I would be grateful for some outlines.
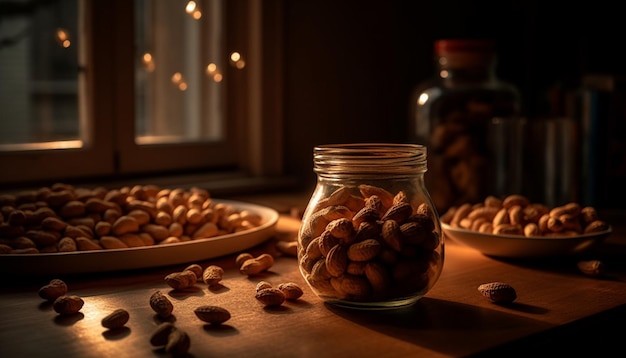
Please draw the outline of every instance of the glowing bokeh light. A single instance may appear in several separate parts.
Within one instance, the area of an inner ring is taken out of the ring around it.
[[[181,82],[183,77],[181,76],[183,75],[179,72],[177,72],[173,74],[171,79],[174,84],[177,84]]]
[[[242,69],[246,66],[246,62],[245,61],[239,52],[232,52],[230,56],[230,62],[232,66],[238,69]]]
[[[56,32],[55,33],[55,38],[59,45],[64,48],[68,48],[71,46],[71,42],[69,38],[69,33],[66,29],[62,28],[57,28]]]
[[[68,39],[69,37],[67,30],[66,30],[62,28],[58,28],[56,32],[56,36],[59,41],[63,41]]]
[[[217,70],[217,65],[215,63],[211,63],[207,65],[206,69],[206,73],[209,75],[210,75],[214,74]]]
[[[186,13],[191,14],[196,10],[197,5],[195,1],[188,1],[185,8]]]
[[[429,98],[428,94],[424,93],[422,93],[418,98],[417,102],[419,105],[423,105],[427,102]]]
[[[154,64],[153,56],[149,53],[145,53],[142,57],[142,62],[145,69],[149,72],[153,72],[155,69],[155,62]]]

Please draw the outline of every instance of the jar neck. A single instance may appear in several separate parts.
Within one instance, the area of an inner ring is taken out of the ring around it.
[[[496,61],[495,44],[491,40],[471,39],[444,39],[435,42],[436,65],[439,72],[438,75],[443,82],[488,82],[496,79],[495,71],[496,65]]]
[[[352,178],[364,178],[384,179],[396,178],[421,178],[427,169],[427,151],[425,146],[414,144],[375,144],[365,143],[363,144],[343,144],[318,146],[314,148],[314,171],[321,180],[344,180]]]
[[[495,63],[495,58],[492,54],[478,53],[452,53],[441,55],[437,57],[438,75],[443,81],[466,82],[487,82],[496,80]]]

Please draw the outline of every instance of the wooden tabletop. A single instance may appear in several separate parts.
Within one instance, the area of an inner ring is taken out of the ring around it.
[[[189,357],[464,357],[475,356],[525,356],[536,353],[558,352],[564,354],[591,352],[596,356],[620,349],[626,311],[626,234],[624,228],[618,226],[602,247],[589,254],[604,261],[608,269],[606,276],[601,278],[588,277],[578,271],[575,258],[537,262],[508,262],[487,257],[472,249],[446,241],[444,271],[433,289],[414,305],[400,309],[373,311],[343,309],[322,302],[308,287],[299,272],[295,258],[277,255],[275,240],[294,240],[300,221],[284,214],[279,221],[275,237],[248,252],[255,254],[269,252],[276,256],[275,264],[268,273],[253,277],[243,276],[235,266],[235,254],[199,263],[203,268],[213,263],[226,269],[220,288],[210,289],[200,281],[192,291],[174,292],[163,280],[168,273],[182,270],[186,265],[120,272],[83,275],[4,277],[5,286],[0,292],[0,356],[7,357],[167,357],[163,349],[151,346],[150,336],[161,321],[149,305],[149,297],[156,289],[164,292],[174,305],[172,323],[191,337]],[[52,278],[61,278],[68,284],[69,293],[82,297],[85,304],[78,314],[65,317],[57,314],[51,305],[38,296],[38,289]],[[254,298],[256,285],[261,279],[272,283],[295,282],[305,290],[303,295],[297,302],[287,302],[277,308],[265,308]],[[518,299],[511,305],[500,305],[489,302],[476,291],[479,284],[504,280],[516,289]],[[192,310],[201,305],[219,305],[231,312],[231,318],[219,327],[211,326],[197,319]],[[119,307],[130,312],[130,319],[123,329],[110,331],[101,326],[101,318]]]

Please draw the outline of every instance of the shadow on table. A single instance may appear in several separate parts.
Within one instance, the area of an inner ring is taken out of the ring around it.
[[[597,343],[609,346],[603,341],[610,338],[597,326],[604,327],[604,322],[580,324],[587,328],[556,327],[548,323],[497,310],[480,307],[443,300],[424,297],[411,306],[388,310],[357,310],[326,304],[328,309],[339,316],[368,328],[442,354],[456,357],[485,356],[519,356],[524,352],[529,354],[556,349],[561,353],[580,353],[586,349],[598,351],[602,351],[604,347],[598,347]],[[513,304],[508,308],[519,311],[541,314],[544,309],[527,305]],[[626,314],[625,308],[620,314]]]

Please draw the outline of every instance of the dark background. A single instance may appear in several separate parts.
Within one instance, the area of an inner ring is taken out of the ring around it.
[[[315,178],[312,172],[312,148],[317,144],[348,142],[408,142],[407,127],[410,91],[418,84],[434,74],[433,41],[440,38],[482,37],[495,39],[498,51],[497,73],[500,79],[515,84],[523,96],[523,115],[531,117],[553,114],[564,114],[564,105],[549,99],[556,93],[571,94],[580,86],[582,76],[598,73],[622,76],[624,71],[624,35],[622,12],[607,1],[582,2],[516,1],[482,2],[456,0],[452,1],[391,1],[369,0],[361,1],[302,0],[284,2],[285,65],[284,112],[286,124],[285,155],[287,172],[303,177],[309,185]]]

